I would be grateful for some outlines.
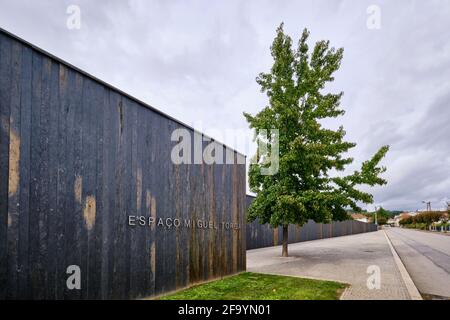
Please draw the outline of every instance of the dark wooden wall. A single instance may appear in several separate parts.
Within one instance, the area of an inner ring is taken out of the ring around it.
[[[245,269],[245,164],[175,165],[169,160],[174,143],[170,139],[173,129],[185,128],[193,135],[193,130],[116,89],[0,30],[0,299],[30,298],[35,299],[126,299],[150,296],[184,287],[190,284],[235,273]],[[240,223],[240,229],[207,229],[128,226],[128,215],[162,218],[185,218]],[[69,290],[66,285],[66,267],[77,264],[81,269],[81,290]],[[228,149],[236,160],[244,156]]]
[[[335,237],[367,232],[376,231],[378,227],[374,224],[351,220],[345,221],[334,221],[327,224],[319,223],[309,220],[307,223],[300,227],[295,225],[289,225],[288,230],[288,242],[291,243]],[[282,241],[282,227],[273,228],[267,224],[260,224],[257,219],[251,223],[248,223],[246,227],[246,246],[247,250],[277,245],[281,245]],[[253,197],[247,195],[246,200],[247,208],[252,203]]]

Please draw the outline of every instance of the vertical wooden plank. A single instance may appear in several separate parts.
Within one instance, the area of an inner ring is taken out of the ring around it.
[[[171,162],[172,172],[173,177],[172,180],[173,186],[171,186],[171,190],[173,190],[173,204],[175,219],[181,219],[181,203],[182,199],[181,176],[181,165],[172,163],[170,158],[167,160]],[[183,278],[182,269],[183,268],[182,261],[182,249],[183,244],[181,241],[182,232],[180,228],[174,228],[173,232],[175,233],[175,284],[176,288],[182,287]],[[173,131],[180,128],[177,126],[172,128]],[[169,149],[173,145],[169,143]]]
[[[182,166],[182,199],[181,197],[182,216],[183,222],[191,218],[191,214],[189,210],[189,203],[191,200],[191,196],[190,185],[189,181],[191,164],[186,164]],[[189,258],[190,236],[190,232],[189,228],[182,228],[182,233],[183,253],[182,263],[183,267],[181,271],[183,275],[183,286],[188,285],[190,281],[189,276]],[[193,133],[190,137],[191,145],[192,147],[194,142],[193,139]],[[192,152],[191,157],[191,163],[193,163],[194,154]],[[212,200],[209,200],[210,205]]]
[[[231,233],[235,234],[237,244],[236,245],[236,249],[237,261],[234,263],[235,267],[234,273],[241,271],[242,260],[242,256],[243,250],[242,252],[241,246],[243,242],[243,236],[242,232],[246,229],[242,228],[241,223],[242,214],[246,214],[241,209],[240,205],[244,199],[241,194],[242,190],[239,181],[239,175],[240,177],[239,167],[235,164],[234,165],[228,164],[228,166],[232,172],[235,170],[234,179],[231,179],[231,187],[236,186],[236,192],[235,196],[236,198],[234,206],[236,211],[235,216],[235,222],[236,226],[231,229]],[[235,152],[233,152],[234,156],[233,155],[234,161],[232,162],[237,163],[237,158],[238,154]]]
[[[168,168],[168,158],[163,159],[162,157],[166,152],[168,145],[167,140],[163,139],[167,133],[167,120],[158,115],[154,115],[158,118],[155,134],[154,132],[155,141],[160,141],[155,144],[156,153],[155,166],[155,179],[154,188],[156,203],[156,211],[157,219],[161,218],[164,219],[168,216],[167,207],[167,187],[169,183]],[[173,261],[171,255],[170,257],[168,235],[167,230],[162,226],[156,226],[156,233],[156,294],[167,291],[171,287],[170,276],[172,266],[168,264]]]
[[[158,141],[158,133],[160,129],[161,123],[160,117],[153,113],[151,113],[151,118],[152,128],[150,136],[151,160],[151,166],[149,169],[151,173],[150,189],[151,191],[147,205],[150,211],[150,216],[156,220],[160,218],[160,213],[158,200],[159,190],[158,184],[159,178],[158,172],[160,169],[158,165],[159,146]],[[161,234],[155,224],[152,225],[151,230],[152,237],[151,238],[150,255],[151,271],[151,281],[153,284],[153,291],[155,294],[159,293],[158,273],[160,268],[158,266],[161,262],[160,256],[157,254],[163,250],[159,240]]]
[[[110,289],[112,282],[113,267],[112,254],[114,247],[113,239],[114,221],[114,193],[115,177],[114,172],[115,142],[114,136],[118,133],[115,124],[117,123],[116,108],[110,101],[110,90],[106,89],[103,93],[103,98],[102,137],[102,162],[101,160],[102,173],[101,177],[102,191],[99,197],[102,207],[101,259],[101,299],[106,299],[110,298]]]
[[[158,214],[157,209],[157,205],[154,191],[157,189],[157,179],[156,172],[154,172],[157,155],[156,150],[157,141],[155,133],[158,128],[157,124],[158,119],[152,112],[148,112],[147,114],[146,144],[146,167],[145,171],[146,179],[146,210],[149,218],[153,218],[155,222]],[[152,294],[156,293],[156,265],[158,262],[156,253],[159,248],[157,246],[157,233],[155,223],[153,223],[150,227],[149,233],[147,237],[147,257],[149,265],[148,273],[149,281],[149,293]]]
[[[174,123],[163,117],[162,125],[163,124],[160,136],[162,146],[162,150],[159,161],[162,162],[163,170],[161,173],[161,185],[163,192],[159,201],[162,205],[164,218],[169,218],[173,219],[175,212],[174,198],[171,192],[171,186],[174,186],[174,167],[172,161],[170,160],[171,146],[170,138],[172,131],[176,128]],[[164,227],[164,236],[165,250],[164,257],[165,279],[164,281],[165,291],[171,291],[176,289],[176,237],[173,227]]]
[[[234,222],[234,216],[235,214],[233,206],[233,173],[229,165],[223,160],[222,173],[222,193],[223,191],[222,200],[223,206],[222,211],[223,219],[226,223],[230,223]],[[218,245],[224,253],[223,266],[220,271],[221,276],[232,273],[234,266],[234,262],[237,258],[237,251],[234,250],[235,240],[237,243],[237,238],[233,240],[233,231],[229,224],[228,227],[222,228],[223,232],[223,245],[219,243]],[[224,155],[226,152],[225,147],[217,142],[217,147],[222,149]]]
[[[181,200],[181,215],[183,222],[182,234],[181,241],[183,244],[182,265],[181,271],[183,274],[183,286],[189,285],[190,281],[190,263],[189,265],[190,257],[190,250],[191,230],[184,225],[185,221],[191,219],[191,211],[190,213],[191,200],[190,196],[191,191],[190,187],[191,187],[190,181],[191,169],[194,157],[194,152],[191,153],[190,162],[192,164],[185,164],[181,166],[182,170],[181,177],[181,191],[182,195]],[[190,140],[191,146],[195,145],[194,144],[194,135],[195,134],[191,133]]]
[[[147,178],[146,172],[147,170],[146,161],[148,157],[146,154],[147,147],[146,146],[147,132],[145,131],[147,126],[146,110],[138,105],[137,120],[137,124],[138,128],[137,133],[137,169],[136,192],[136,211],[138,215],[146,217],[148,220],[148,212],[146,209],[146,198],[147,182],[145,181]],[[147,244],[147,240],[150,232],[148,225],[145,227],[140,227],[138,236],[139,240],[138,246],[139,264],[139,274],[140,280],[139,282],[138,293],[140,297],[144,297],[148,296],[150,273],[149,252]]]
[[[48,264],[49,260],[48,245],[48,214],[50,210],[49,201],[49,133],[50,111],[50,89],[51,69],[52,61],[47,57],[42,57],[42,64],[41,88],[40,115],[38,123],[40,133],[38,142],[38,151],[40,158],[38,164],[37,182],[39,191],[37,200],[38,204],[38,222],[37,226],[38,230],[38,240],[39,246],[38,250],[37,269],[38,279],[35,298],[40,299],[44,299],[48,298],[49,289],[48,282]]]
[[[0,299],[5,299],[7,295],[7,279],[8,274],[7,270],[8,266],[7,251],[7,231],[9,219],[8,216],[8,192],[9,170],[9,143],[10,119],[11,83],[10,79],[11,73],[11,43],[10,39],[2,34],[0,34],[0,127],[0,214]]]
[[[225,219],[223,212],[224,208],[219,205],[223,199],[223,195],[218,190],[224,186],[218,183],[218,188],[214,188],[215,181],[221,181],[224,173],[223,168],[217,165],[208,165],[204,167],[210,172],[210,180],[206,181],[207,185],[206,190],[210,192],[210,199],[213,203],[213,209],[211,213],[215,218],[219,228],[212,233],[212,251],[208,258],[213,261],[213,266],[210,277],[213,278],[223,275],[223,268],[227,266],[224,265],[223,257],[226,253],[226,244],[223,240],[225,231],[222,227],[222,223]],[[215,147],[218,148],[217,144]]]
[[[214,181],[214,166],[210,165],[205,167],[206,182],[207,186],[205,197],[206,202],[207,212],[209,212],[209,219],[219,225],[221,224],[220,216],[217,211],[215,199],[216,198],[215,189],[216,188],[212,188]],[[218,253],[218,246],[221,245],[219,239],[221,228],[211,230],[208,243],[209,257],[209,265],[208,269],[213,276],[215,276],[219,273],[220,269],[220,257]]]
[[[160,229],[156,227],[156,221],[160,218],[159,195],[159,190],[158,185],[159,177],[158,172],[160,169],[158,160],[158,156],[160,152],[159,143],[157,142],[158,138],[158,133],[161,127],[161,119],[153,113],[153,130],[151,135],[152,139],[152,167],[151,171],[153,175],[151,182],[151,201],[149,201],[149,205],[151,213],[151,217],[154,217],[155,224],[153,224],[152,228],[153,240],[151,248],[151,259],[152,279],[154,286],[154,291],[156,294],[160,292],[158,277],[158,273],[160,272],[160,266],[162,263],[162,257],[159,255],[164,249],[160,240],[161,236]]]
[[[135,200],[134,204],[135,208],[135,214],[139,216],[144,216],[143,208],[145,208],[145,205],[143,201],[143,157],[142,153],[144,146],[144,132],[141,132],[144,126],[143,119],[143,113],[142,115],[143,108],[136,104],[136,115],[135,123],[136,123],[133,134],[134,139],[133,157],[134,155],[133,161],[135,164]],[[142,227],[138,227],[136,237],[137,238],[136,245],[136,255],[137,275],[138,281],[135,281],[135,289],[136,293],[135,297],[141,297],[145,296],[146,276],[146,265],[148,255],[145,254],[145,234],[146,228]]]
[[[142,130],[138,137],[138,151],[142,173],[141,196],[142,197],[140,210],[141,214],[145,217],[147,222],[151,214],[151,179],[150,164],[152,160],[151,147],[150,149],[151,139],[151,127],[152,125],[150,115],[142,107],[138,115],[138,121],[139,125]],[[152,277],[152,250],[153,226],[146,226],[142,228],[143,244],[142,251],[140,252],[142,264],[142,278],[143,284],[141,296],[149,296],[153,294],[154,290],[154,283]]]
[[[71,104],[71,110],[69,110],[70,124],[72,134],[67,139],[71,138],[69,143],[71,156],[73,163],[70,169],[70,174],[68,174],[70,190],[72,190],[72,196],[68,198],[69,202],[69,208],[72,212],[66,220],[66,248],[67,265],[74,265],[79,267],[81,271],[81,280],[85,279],[87,274],[82,265],[82,255],[85,254],[81,245],[82,239],[82,232],[84,228],[82,204],[83,206],[83,190],[84,184],[82,156],[83,146],[83,124],[84,112],[83,108],[84,83],[84,78],[79,74],[75,72],[72,77],[69,77],[73,89],[70,94]],[[70,290],[66,291],[67,298],[72,299],[81,299],[83,290],[86,290],[86,283],[82,281],[80,290]]]
[[[7,298],[13,299],[17,297],[18,293],[18,253],[19,231],[20,197],[20,191],[19,187],[20,177],[20,152],[21,148],[20,125],[20,108],[21,86],[22,48],[21,44],[13,41],[11,55],[11,82],[10,103],[9,132],[9,136],[8,195],[8,228],[7,232],[8,244],[8,279],[7,288],[8,286]]]
[[[145,194],[144,173],[145,169],[144,162],[145,157],[144,156],[146,132],[145,131],[145,109],[136,104],[136,128],[132,128],[135,130],[134,137],[136,138],[135,143],[135,157],[136,169],[135,192],[136,190],[135,214],[139,216],[148,216],[145,211]],[[134,279],[136,290],[136,297],[143,297],[147,296],[146,289],[148,286],[148,273],[149,265],[148,254],[146,250],[146,234],[150,231],[145,227],[140,225],[137,229],[137,242],[136,246],[137,250],[136,262],[138,271],[137,272],[137,281]]]
[[[98,116],[95,112],[95,97],[97,85],[89,80],[85,82],[86,86],[84,90],[88,90],[85,95],[86,100],[83,104],[86,116],[84,123],[85,133],[83,136],[83,154],[84,172],[83,176],[85,181],[83,191],[83,211],[84,227],[86,231],[85,246],[87,250],[83,250],[86,261],[85,268],[87,275],[86,288],[84,297],[88,299],[92,299],[92,292],[95,287],[95,268],[93,255],[95,252],[95,234],[97,218],[97,203],[95,185],[95,169],[96,125]]]
[[[102,166],[103,160],[103,128],[104,106],[104,93],[105,89],[103,85],[95,83],[93,89],[91,108],[90,124],[93,150],[90,159],[92,159],[91,165],[92,175],[92,192],[91,205],[95,205],[95,208],[85,208],[85,210],[90,210],[90,220],[95,222],[91,226],[89,232],[89,293],[88,295],[89,299],[101,299],[101,279],[102,257],[102,239],[104,215],[103,204],[103,182],[102,184],[103,174]]]
[[[39,212],[40,208],[39,201],[40,186],[38,182],[39,178],[39,164],[41,156],[39,145],[40,135],[40,128],[39,124],[40,120],[41,92],[42,58],[39,53],[33,52],[32,57],[32,99],[31,122],[31,143],[30,192],[30,216],[29,221],[30,225],[35,227],[29,229],[29,252],[30,250],[29,259],[30,268],[29,270],[31,298],[39,298],[40,282],[40,274],[38,269],[39,247]]]
[[[211,209],[214,215],[216,215],[218,223],[221,224],[223,221],[223,217],[221,213],[220,198],[222,195],[219,191],[221,187],[221,179],[222,171],[219,165],[210,165],[205,163],[203,158],[203,164],[199,165],[200,168],[204,168],[203,170],[208,173],[210,180],[207,180],[208,188],[205,188],[209,194],[210,201],[212,202]],[[222,245],[222,241],[223,231],[220,227],[216,232],[214,240],[212,244],[212,251],[213,267],[212,271],[216,274],[220,274],[222,269],[222,253],[219,247]],[[203,241],[202,236],[200,231],[197,237],[200,237],[199,244],[199,251],[203,248],[201,248]],[[212,142],[203,142],[203,153],[207,145]],[[203,190],[197,192],[202,195]],[[193,179],[197,179],[195,176]],[[202,270],[203,273],[203,267]]]
[[[56,258],[56,284],[55,295],[56,299],[63,299],[65,295],[66,283],[66,272],[67,268],[65,250],[65,236],[66,216],[71,213],[67,211],[67,202],[69,197],[72,197],[72,192],[69,192],[70,188],[67,183],[68,179],[67,175],[69,170],[69,160],[67,146],[67,141],[69,134],[68,127],[70,106],[68,80],[68,68],[61,64],[56,64],[59,80],[58,87],[59,103],[56,107],[55,111],[58,116],[57,143],[57,181],[55,229],[56,235],[56,250],[54,254]]]
[[[194,227],[190,228],[189,243],[189,277],[190,283],[194,283],[199,281],[199,255],[198,251],[199,251],[198,233]],[[198,201],[196,192],[197,188],[197,181],[195,178],[198,174],[200,165],[194,164],[190,166],[189,177],[189,189],[192,195],[189,202],[189,206],[188,210],[191,214],[191,218],[194,222],[198,219],[198,215],[196,206]],[[194,139],[202,139],[202,136],[195,132],[194,133]]]
[[[231,243],[228,232],[224,225],[225,223],[229,222],[230,218],[230,204],[226,193],[227,188],[227,184],[226,177],[227,177],[226,166],[222,164],[216,165],[217,171],[217,184],[218,188],[217,195],[218,193],[217,200],[220,204],[220,214],[222,217],[222,225],[221,229],[222,239],[222,256],[221,271],[222,275],[228,274],[229,266],[229,262],[231,254]]]
[[[242,155],[238,155],[237,159],[242,158],[238,165],[240,169],[239,182],[241,186],[240,199],[240,213],[241,221],[240,226],[242,242],[241,248],[242,252],[241,257],[241,271],[246,271],[246,250],[247,244],[246,242],[245,231],[247,223],[246,216],[246,209],[245,205],[246,189],[247,184],[246,181],[246,158]]]
[[[196,186],[197,198],[196,208],[198,219],[202,221],[205,219],[204,204],[204,196],[206,189],[204,181],[205,171],[207,170],[207,166],[203,161],[198,167],[197,175],[193,178],[197,180]],[[205,263],[205,255],[207,254],[207,250],[204,245],[205,241],[205,234],[202,230],[202,228],[197,228],[197,237],[198,245],[197,243],[198,257],[198,281],[203,281],[207,280]],[[219,172],[217,172],[215,176],[219,176]],[[216,211],[217,209],[217,201],[216,203]],[[220,255],[220,252],[216,253]],[[205,141],[205,145],[207,144]],[[221,236],[219,233],[219,237]]]
[[[75,156],[76,147],[80,135],[76,129],[76,124],[75,120],[82,112],[80,102],[81,101],[82,87],[81,78],[76,76],[75,72],[61,65],[60,75],[63,80],[60,83],[61,104],[67,120],[67,132],[65,136],[66,145],[63,151],[66,155],[67,164],[65,182],[67,190],[65,196],[64,209],[64,235],[63,254],[64,258],[61,258],[61,267],[62,271],[60,277],[61,284],[64,289],[64,298],[68,300],[71,296],[75,296],[80,292],[77,290],[69,290],[66,285],[66,271],[68,266],[79,263],[76,252],[77,244],[77,238],[75,210],[78,200],[78,193],[81,199],[82,178],[75,171],[76,163]]]
[[[130,117],[129,121],[130,125],[130,139],[128,143],[130,147],[130,161],[126,163],[130,168],[131,179],[128,191],[130,199],[127,201],[128,215],[138,215],[137,209],[138,195],[138,185],[141,180],[141,173],[138,174],[137,143],[138,136],[137,135],[137,128],[138,124],[137,117],[138,106],[134,103],[130,102],[127,107],[131,110],[129,113]],[[129,260],[130,275],[129,280],[129,293],[128,291],[129,298],[137,297],[139,294],[139,290],[141,278],[139,266],[140,261],[138,247],[139,238],[138,238],[140,226],[131,227],[127,225],[127,231],[130,235],[130,240],[129,249],[130,253]]]
[[[124,187],[122,196],[124,200],[124,209],[121,214],[121,219],[122,229],[125,237],[124,246],[125,259],[124,263],[125,267],[122,277],[124,278],[124,294],[123,299],[128,299],[131,289],[130,285],[131,271],[131,229],[125,224],[127,216],[130,214],[134,214],[131,205],[134,201],[132,200],[135,196],[135,192],[133,192],[135,184],[135,180],[133,180],[132,169],[132,142],[133,116],[134,113],[132,105],[129,99],[125,97],[124,102],[124,107],[125,115],[124,119],[125,123],[124,132],[125,141],[124,148],[125,155],[124,160],[125,172]]]
[[[245,203],[246,194],[245,183],[245,172],[243,176],[240,169],[240,165],[238,165],[238,158],[240,155],[236,152],[234,166],[237,166],[237,172],[238,174],[236,183],[240,186],[238,196],[238,224],[239,222],[238,229],[238,244],[239,242],[238,253],[239,260],[238,263],[238,270],[236,271],[241,271],[245,270],[245,263],[246,251],[245,222],[246,222],[245,218],[246,214]],[[241,181],[244,180],[244,183]]]
[[[115,197],[116,201],[115,205],[114,226],[114,262],[112,292],[112,298],[117,299],[124,297],[125,293],[124,289],[125,287],[124,280],[127,280],[122,275],[125,271],[124,260],[125,248],[124,227],[122,219],[125,211],[125,206],[123,196],[124,192],[125,168],[125,153],[124,149],[125,139],[125,110],[122,97],[115,93],[112,96],[117,109],[117,120],[118,124],[117,128],[118,132],[117,141],[115,174],[116,178]]]
[[[118,273],[120,266],[118,259],[120,252],[120,248],[118,248],[120,241],[119,227],[120,221],[120,209],[121,199],[118,198],[119,190],[119,183],[122,176],[121,168],[119,165],[119,155],[120,141],[123,129],[121,121],[123,119],[121,98],[117,93],[110,90],[109,93],[108,104],[109,106],[107,114],[109,115],[108,121],[108,125],[104,127],[105,131],[108,135],[108,155],[107,170],[109,190],[108,196],[109,232],[109,236],[103,239],[104,243],[109,240],[108,262],[104,269],[110,270],[107,279],[105,279],[108,290],[108,299],[117,299],[119,294],[120,276]]]
[[[87,299],[90,297],[89,292],[91,288],[90,265],[91,252],[92,248],[96,244],[91,241],[95,227],[96,203],[94,185],[93,159],[94,149],[94,144],[92,120],[93,114],[92,110],[93,106],[92,97],[94,93],[94,82],[90,79],[84,79],[83,84],[83,91],[82,108],[83,112],[81,124],[81,136],[82,144],[81,155],[79,159],[81,166],[81,175],[82,183],[80,205],[81,210],[80,215],[81,219],[79,244],[81,253],[80,267],[82,271],[81,284],[81,299]]]
[[[233,225],[239,223],[239,205],[238,201],[241,190],[238,177],[238,165],[233,165],[227,164],[226,166],[231,169],[231,183],[232,187],[231,194],[231,202],[232,206],[231,211],[231,221]],[[238,263],[239,255],[238,257],[239,245],[239,240],[238,236],[239,234],[239,230],[232,226],[231,231],[231,240],[233,248],[232,254],[233,260],[232,269],[232,273],[236,273],[238,270]],[[234,162],[237,163],[237,155],[235,151],[234,156]]]
[[[22,299],[30,299],[29,276],[29,244],[30,240],[29,236],[30,194],[30,172],[31,166],[30,161],[31,155],[30,151],[31,147],[31,106],[32,88],[31,84],[32,74],[32,50],[27,47],[22,47],[22,75],[20,117],[20,133],[21,145],[19,169],[20,173],[20,203],[19,226],[19,242],[18,267],[19,271],[18,278],[18,297]]]
[[[47,138],[48,144],[48,205],[49,211],[47,212],[48,246],[47,270],[48,278],[48,290],[47,299],[56,299],[59,284],[58,279],[58,270],[57,266],[58,260],[57,251],[61,233],[59,228],[62,224],[62,216],[58,211],[58,202],[57,198],[58,186],[58,173],[59,169],[58,156],[58,135],[59,123],[64,122],[59,117],[59,110],[60,106],[59,95],[59,64],[53,61],[50,65],[49,92],[49,100],[48,119],[46,123],[48,127],[48,136]]]

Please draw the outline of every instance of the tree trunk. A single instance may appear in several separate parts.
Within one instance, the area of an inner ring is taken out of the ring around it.
[[[283,231],[282,248],[282,256],[284,257],[288,257],[288,225],[283,225]]]

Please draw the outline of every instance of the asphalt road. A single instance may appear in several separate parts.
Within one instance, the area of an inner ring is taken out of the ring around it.
[[[412,279],[414,283],[422,295],[424,299],[450,299],[450,236],[443,235],[407,229],[395,228],[385,230]]]

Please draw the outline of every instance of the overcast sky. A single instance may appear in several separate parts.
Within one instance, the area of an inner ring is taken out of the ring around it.
[[[150,1],[146,0],[86,1],[38,1],[0,0],[0,26],[178,119],[201,130],[251,156],[256,147],[234,142],[222,136],[226,129],[247,129],[242,111],[256,113],[268,102],[254,80],[258,73],[268,71],[272,62],[269,50],[277,26],[284,20],[285,31],[297,41],[304,26],[311,31],[310,43],[327,38],[333,46],[345,48],[342,66],[329,90],[344,91],[342,106],[346,111],[345,116],[325,124],[334,127],[344,124],[348,140],[359,143],[350,153],[355,159],[354,169],[386,143],[392,147],[383,163],[389,169],[385,174],[389,185],[372,189],[376,204],[389,209],[415,210],[424,208],[423,200],[432,201],[433,208],[443,207],[445,200],[450,198],[450,1],[332,1],[214,1]],[[67,7],[75,4],[81,9],[81,29],[67,28]],[[372,5],[380,9],[379,21]]]

